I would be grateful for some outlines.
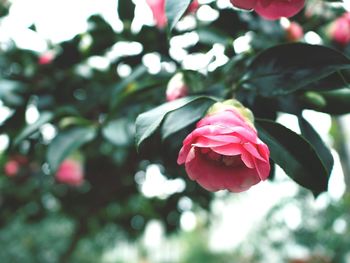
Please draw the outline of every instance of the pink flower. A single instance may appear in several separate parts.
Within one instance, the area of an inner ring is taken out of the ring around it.
[[[300,24],[299,24],[296,22],[291,22],[289,26],[284,30],[286,30],[286,34],[287,40],[292,42],[297,41],[299,41],[302,37],[303,39],[304,34],[303,29]]]
[[[261,16],[267,19],[273,20],[278,19],[282,17],[289,17],[293,16],[299,12],[304,6],[306,0],[230,0],[233,5],[239,8],[248,10],[253,9]]]
[[[55,56],[53,52],[47,51],[49,52],[46,52],[40,55],[38,59],[38,64],[41,65],[45,65],[49,64],[53,61]]]
[[[183,79],[183,74],[179,73],[176,73],[171,79],[168,84],[166,92],[166,99],[167,101],[171,101],[184,97],[188,95],[188,88],[186,84]]]
[[[68,160],[63,161],[56,173],[55,177],[58,182],[73,186],[78,186],[82,184],[84,180],[84,177],[81,165],[77,162],[74,160],[66,159]]]
[[[350,13],[345,13],[344,15],[335,20],[331,26],[330,32],[331,38],[333,41],[339,44],[344,46],[348,44],[350,41]]]
[[[151,9],[157,26],[159,28],[164,28],[167,24],[167,19],[165,9],[165,0],[146,0],[147,3]],[[194,0],[191,4],[188,9],[188,12],[194,12],[198,9],[199,3],[198,5],[198,0]]]
[[[205,117],[197,123],[196,129],[185,138],[177,160],[178,164],[185,164],[185,168],[187,173],[191,179],[196,181],[204,188],[210,191],[216,191],[226,189],[232,192],[241,192],[247,190],[252,186],[267,178],[270,172],[269,153],[268,147],[259,139],[256,131],[250,122],[242,115],[240,111],[232,107],[226,107]]]
[[[4,169],[5,175],[9,177],[12,177],[17,175],[20,169],[19,163],[17,161],[13,160],[10,160],[5,164]]]

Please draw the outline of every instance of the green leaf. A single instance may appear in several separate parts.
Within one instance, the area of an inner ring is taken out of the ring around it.
[[[125,146],[129,144],[132,140],[134,132],[134,127],[130,125],[127,118],[125,118],[116,120],[110,122],[102,128],[102,134],[106,139],[112,143],[117,146]]]
[[[332,170],[334,162],[333,156],[322,140],[320,136],[314,129],[309,122],[302,117],[303,116],[298,116],[298,120],[302,135],[306,140],[308,140],[315,150],[323,164],[326,169],[328,174],[330,174]]]
[[[111,103],[110,102],[111,108],[115,108],[120,100],[119,98],[121,91],[122,93],[127,86],[128,85],[134,81],[135,81],[143,76],[148,72],[146,67],[142,65],[141,65],[133,69],[133,70],[131,74],[124,79],[119,82],[116,86],[112,88]]]
[[[196,31],[198,35],[199,39],[199,42],[206,44],[211,45],[218,43],[219,43],[225,46],[229,43],[230,43],[230,38],[224,33],[219,30],[215,28],[211,28],[206,27],[202,28],[198,28]]]
[[[338,71],[324,78],[314,82],[304,87],[303,89],[307,90],[318,91],[327,91],[339,89],[344,88],[349,88],[350,86],[349,84],[350,80],[348,74],[344,74],[345,72]]]
[[[304,87],[313,82],[326,77],[337,71],[350,68],[350,60],[338,51],[322,46],[298,43],[286,44],[273,47],[262,52],[253,60],[241,82],[246,89],[252,90],[261,95],[266,97],[284,95],[295,91]]]
[[[336,115],[350,113],[350,89],[344,88],[345,89],[341,89],[332,91],[320,92],[316,94],[320,96],[321,96],[322,100],[324,100],[324,105],[318,105],[308,98],[306,97],[301,98],[301,103],[303,103],[305,108],[309,108],[318,111]]]
[[[135,5],[132,0],[118,0],[118,10],[119,18],[123,21],[127,21],[131,22],[132,21],[134,17]]]
[[[6,106],[15,107],[21,106],[24,102],[24,97],[20,94],[23,93],[25,89],[25,86],[21,83],[16,81],[10,80],[6,80],[2,79],[4,80],[0,80],[0,100],[2,100]]]
[[[260,119],[256,121],[256,126],[259,132],[259,137],[269,146],[270,152],[270,158],[284,170],[288,176],[289,176],[296,182],[302,186],[312,191],[316,196],[322,192],[327,190],[329,175],[329,173],[323,164],[314,147],[307,141],[304,138],[292,131],[282,125],[272,121]]]
[[[189,96],[191,97],[186,97],[169,102],[161,105],[151,110],[141,114],[137,117],[136,122],[136,145],[138,149],[142,142],[151,136],[159,127],[167,114],[188,104],[203,97]]]
[[[179,131],[202,118],[209,108],[216,100],[212,98],[208,97],[202,97],[189,103],[182,107],[169,113],[166,117],[162,125],[161,130],[162,139],[165,139],[171,135]]]
[[[184,14],[188,8],[191,2],[191,0],[165,0],[166,2],[166,14],[168,21],[168,27],[171,29],[169,30],[173,29],[176,24]]]
[[[48,146],[47,155],[47,161],[52,171],[56,171],[62,161],[74,151],[83,145],[90,141],[94,139],[96,135],[96,128],[91,126],[87,127],[75,127],[64,131],[59,133]]]
[[[18,145],[21,141],[25,139],[29,136],[35,132],[41,127],[45,124],[49,122],[53,119],[54,115],[52,112],[45,112],[41,113],[39,118],[36,122],[25,127],[14,140],[14,145]]]

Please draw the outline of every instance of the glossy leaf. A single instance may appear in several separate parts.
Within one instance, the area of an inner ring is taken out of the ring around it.
[[[339,52],[328,47],[298,43],[296,44],[288,44],[276,46],[268,49],[259,54],[253,61],[249,67],[247,72],[243,78],[242,83],[243,87],[252,90],[265,97],[283,95],[293,92],[306,86],[311,83],[324,78],[339,70],[350,68],[350,60]]]
[[[299,124],[301,131],[303,137],[309,141],[309,142],[314,148],[319,157],[327,171],[329,175],[330,174],[332,170],[334,162],[333,157],[330,151],[327,147],[322,140],[320,136],[315,130],[310,123],[301,116],[299,116],[298,119]]]
[[[52,112],[42,112],[38,120],[32,124],[26,126],[14,140],[14,145],[16,145],[38,130],[41,127],[45,124],[49,122],[53,119],[54,115]]]
[[[127,119],[126,118],[124,119],[120,119],[110,122],[105,126],[104,126],[102,130],[102,134],[106,139],[112,143],[117,146],[124,146],[129,144],[133,139],[134,131]]]
[[[349,76],[340,71],[338,71],[324,78],[317,81],[311,83],[307,86],[305,86],[305,90],[323,91],[327,91],[334,90],[344,88],[349,88],[350,86],[349,84],[350,80]]]
[[[166,2],[166,14],[168,21],[168,25],[170,29],[172,29],[184,14],[188,8],[191,2],[191,0],[165,0]]]
[[[86,143],[94,139],[96,135],[96,129],[93,127],[75,127],[68,130],[59,133],[53,140],[49,145],[47,152],[47,161],[52,171],[56,171],[62,161],[67,157],[74,151]]]
[[[292,131],[282,125],[272,121],[260,119],[255,122],[258,129],[260,138],[269,146],[271,159],[283,169],[289,177],[302,186],[312,191],[316,196],[322,192],[327,190],[329,175],[329,173],[323,164],[314,147],[307,141],[304,138]]]
[[[132,21],[134,17],[135,5],[133,2],[134,1],[126,0],[119,0],[118,3],[118,10],[119,18],[123,21],[127,21],[131,22]]]
[[[169,113],[166,117],[161,129],[161,134],[163,139],[164,139],[190,125],[197,121],[204,116],[207,111],[212,104],[216,102],[216,100],[212,98],[208,97],[202,97],[195,100],[180,108]]]
[[[150,137],[160,126],[167,114],[184,106],[190,103],[204,97],[200,97],[190,96],[192,97],[187,97],[179,99],[169,102],[163,104],[151,110],[141,114],[137,117],[136,124],[136,144],[138,148],[143,141]]]
[[[120,93],[124,91],[124,90],[129,84],[143,76],[147,73],[147,69],[145,66],[141,65],[137,67],[133,70],[133,71],[129,76],[122,80],[116,85],[112,88],[111,104],[110,105],[113,109],[117,105],[119,101]]]

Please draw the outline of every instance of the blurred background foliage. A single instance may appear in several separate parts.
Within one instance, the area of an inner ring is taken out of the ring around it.
[[[228,97],[234,79],[241,76],[251,58],[262,50],[280,43],[295,41],[291,39],[287,29],[290,21],[265,21],[252,12],[239,12],[218,1],[204,1],[197,13],[184,17],[170,35],[152,24],[135,25],[135,2],[121,0],[114,16],[123,26],[117,30],[100,14],[91,14],[86,31],[61,42],[48,41],[46,50],[38,51],[19,47],[12,38],[0,42],[0,129],[2,149],[0,163],[3,168],[0,178],[0,258],[2,262],[225,262],[326,262],[341,263],[349,262],[349,197],[347,192],[340,198],[318,197],[328,200],[323,207],[315,209],[312,195],[300,187],[290,198],[278,200],[266,216],[235,249],[216,251],[210,248],[211,228],[216,216],[212,211],[212,201],[236,201],[237,197],[226,193],[215,194],[207,192],[188,179],[183,168],[177,166],[176,159],[179,146],[191,127],[172,136],[163,142],[159,138],[145,143],[138,154],[134,142],[134,123],[137,115],[164,102],[167,83],[177,71],[183,72],[191,94],[204,94]],[[329,31],[333,21],[345,12],[343,5],[332,1],[308,0],[306,8],[292,20],[301,25],[305,33],[298,41],[327,45],[349,54],[349,47],[332,41]],[[325,108],[316,103],[318,94],[307,94],[303,91],[285,104],[292,105],[296,100],[304,106],[330,113],[342,114],[349,111],[349,93],[323,95],[337,106]],[[83,167],[84,179],[80,186],[74,186],[60,182],[54,174],[65,159],[73,159]],[[334,147],[340,152],[344,172],[350,166],[340,124],[334,119],[333,131]],[[262,99],[253,110],[258,117],[272,116],[278,107],[266,99]],[[289,205],[300,211],[299,224],[291,226],[281,214]],[[2,0],[0,4],[0,28],[12,7],[9,2]],[[34,35],[37,31],[35,23],[28,28]],[[7,166],[11,160],[14,166]]]

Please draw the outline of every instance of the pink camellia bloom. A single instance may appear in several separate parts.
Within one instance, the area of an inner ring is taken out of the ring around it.
[[[172,77],[167,86],[166,95],[166,99],[167,101],[171,101],[184,97],[188,95],[188,88],[185,82],[184,83],[183,74],[181,73],[177,73]]]
[[[344,15],[338,18],[332,23],[330,31],[331,39],[335,42],[343,46],[347,45],[350,41],[350,13],[345,13]]]
[[[45,65],[49,64],[54,60],[55,56],[53,52],[47,51],[49,52],[46,52],[40,55],[38,59],[38,64],[41,65]]]
[[[157,26],[159,28],[164,28],[167,24],[167,19],[165,9],[165,0],[146,0],[147,3],[151,9]],[[191,4],[188,9],[188,12],[194,12],[198,9],[199,3],[198,5],[198,0],[194,0]]]
[[[61,165],[59,167],[55,175],[56,180],[61,183],[73,186],[79,186],[83,183],[84,179],[83,171],[81,165],[77,162],[74,160],[66,159],[68,160],[63,161]]]
[[[239,8],[249,10],[253,9],[261,16],[267,19],[273,20],[278,19],[282,17],[289,17],[293,16],[299,12],[304,6],[306,0],[230,0],[233,5]]]
[[[17,175],[20,169],[19,163],[17,161],[13,160],[10,160],[5,164],[4,169],[5,175],[9,177],[12,177]]]
[[[241,192],[247,190],[252,186],[267,178],[270,172],[269,153],[268,147],[258,138],[258,134],[253,125],[247,117],[242,114],[242,108],[230,107],[220,107],[213,111],[209,110],[209,114],[197,123],[196,129],[185,138],[177,160],[179,165],[184,164],[187,173],[191,179],[196,181],[204,188],[210,191],[215,191],[227,189],[232,192]]]
[[[303,38],[304,34],[304,33],[303,29],[299,23],[295,22],[291,22],[289,26],[285,29],[286,33],[286,37],[288,41],[295,42],[293,41],[298,41]]]

